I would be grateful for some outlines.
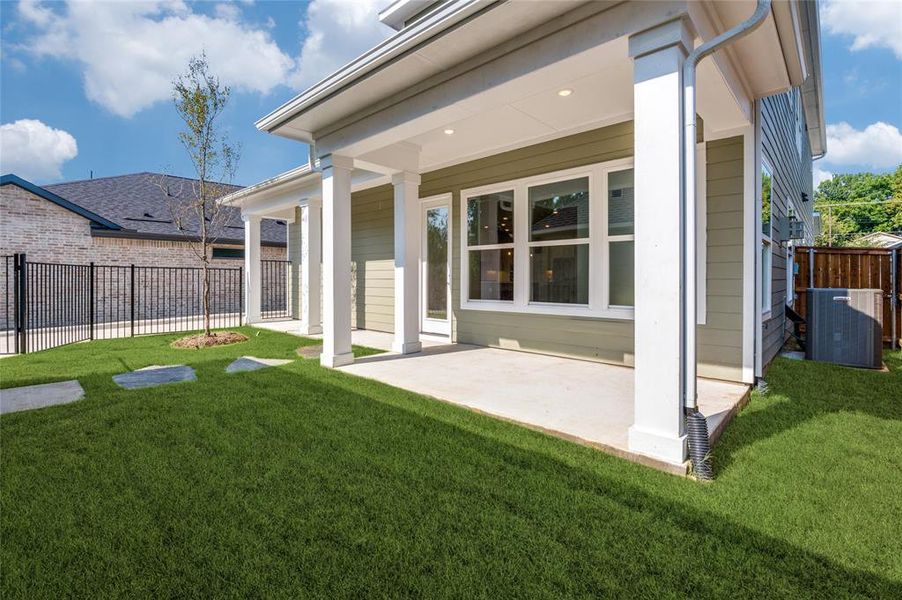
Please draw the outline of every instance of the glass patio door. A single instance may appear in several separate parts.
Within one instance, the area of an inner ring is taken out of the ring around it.
[[[448,194],[439,198],[423,200],[422,206],[421,222],[422,226],[421,259],[421,328],[423,332],[450,336],[451,329],[451,198]]]

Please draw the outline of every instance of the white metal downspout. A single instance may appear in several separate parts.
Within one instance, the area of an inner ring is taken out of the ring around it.
[[[683,105],[685,129],[682,162],[681,202],[680,213],[682,229],[681,270],[681,336],[682,348],[681,389],[685,407],[697,409],[696,372],[696,331],[697,315],[696,258],[697,222],[695,206],[696,200],[696,137],[697,133],[695,77],[697,65],[702,59],[725,46],[749,34],[762,24],[770,11],[772,0],[758,0],[756,10],[750,18],[695,48],[687,57],[683,65],[682,81],[683,87]]]

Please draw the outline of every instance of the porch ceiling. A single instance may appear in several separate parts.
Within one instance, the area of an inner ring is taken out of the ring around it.
[[[460,156],[487,145],[483,139],[439,143],[441,130],[462,128],[483,131],[485,122],[502,129],[488,141],[494,150],[517,145],[520,140],[564,133],[632,114],[627,100],[627,71],[605,55],[632,34],[680,16],[690,17],[701,39],[708,39],[747,17],[754,10],[755,0],[708,1],[662,0],[658,2],[493,2],[489,0],[453,0],[419,23],[404,30],[259,121],[257,125],[265,131],[304,141],[315,141],[319,155],[341,153],[357,158],[399,142],[420,143],[424,148],[423,168],[448,164],[450,154]],[[764,26],[703,66],[699,82],[710,91],[700,90],[699,106],[708,128],[729,129],[739,126],[732,105],[736,105],[747,124],[752,113],[748,101],[802,83],[807,71],[800,26],[798,0],[777,1]],[[573,85],[593,76],[604,84],[594,86],[595,97],[583,92],[586,106],[595,108],[590,117],[582,110],[556,110],[551,103],[540,107],[528,103],[555,86]]]
[[[491,85],[455,104],[436,108],[342,148],[341,152],[353,156],[365,155],[377,163],[383,150],[399,143],[411,144],[420,149],[419,168],[423,172],[532,144],[631,119],[633,115],[633,64],[628,55],[628,36],[623,36],[521,76]],[[698,76],[698,107],[707,132],[733,129],[747,123],[745,113],[713,60],[701,65]],[[558,95],[567,89],[569,96]],[[485,80],[491,81],[491,74],[486,74]]]

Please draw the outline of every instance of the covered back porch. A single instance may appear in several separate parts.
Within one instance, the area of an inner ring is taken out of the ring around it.
[[[261,217],[294,215],[300,297],[297,333],[323,336],[322,365],[335,368],[405,370],[423,364],[417,356],[439,362],[483,354],[469,345],[525,350],[557,357],[523,355],[522,361],[593,360],[581,389],[612,422],[625,424],[614,437],[593,441],[679,467],[685,463],[687,447],[681,390],[681,286],[697,287],[700,374],[749,385],[754,380],[755,234],[755,95],[790,85],[774,19],[735,50],[744,57],[773,55],[775,68],[742,72],[733,56],[716,56],[699,67],[698,112],[704,125],[696,145],[701,166],[694,207],[698,218],[696,269],[681,275],[680,181],[683,141],[681,68],[689,49],[753,12],[754,2],[718,3],[719,13],[681,2],[594,3],[505,3],[390,58],[367,78],[354,79],[355,63],[258,122],[262,130],[311,144],[308,164],[232,195],[226,200],[240,206],[246,222],[248,321],[259,321],[259,277],[254,256]],[[389,332],[395,358],[382,359],[355,366],[351,345],[354,326]],[[423,352],[423,332],[442,335],[465,351]],[[566,408],[546,405],[543,419],[507,417],[552,430]],[[449,363],[450,377],[467,386],[471,374]],[[372,61],[388,51],[389,44],[362,58]],[[392,39],[402,45],[415,28]]]
[[[549,434],[594,447],[614,455],[668,472],[682,475],[687,473],[688,463],[675,464],[632,451],[629,446],[629,429],[633,422],[634,372],[631,368],[581,360],[448,342],[436,336],[423,336],[421,352],[410,354],[392,353],[393,336],[389,333],[367,330],[353,330],[352,344],[383,350],[387,353],[357,359],[354,363],[338,368],[343,372],[367,378],[520,424]],[[707,417],[712,443],[716,441],[731,418],[749,399],[749,385],[698,378],[699,409]],[[258,327],[291,333],[297,331],[297,320],[259,322]]]

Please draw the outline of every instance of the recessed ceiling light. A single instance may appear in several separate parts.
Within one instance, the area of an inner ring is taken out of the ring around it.
[[[570,89],[563,89],[558,91],[558,95],[562,97],[566,97],[571,95],[574,91]]]
[[[447,135],[451,135],[455,133],[455,130],[450,128],[448,128],[444,130],[444,133]]]

